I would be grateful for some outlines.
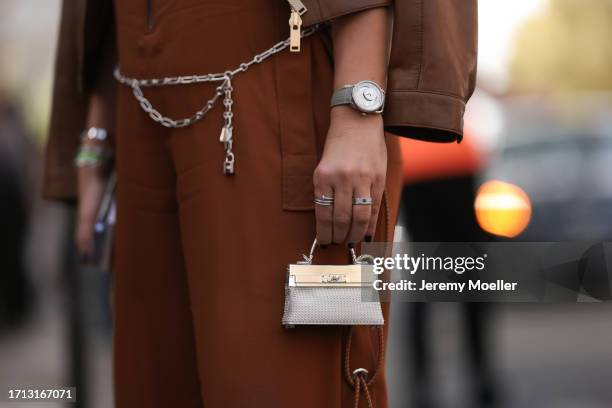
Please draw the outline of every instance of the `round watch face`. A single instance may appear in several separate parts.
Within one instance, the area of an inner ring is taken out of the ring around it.
[[[363,81],[356,83],[352,90],[353,102],[358,109],[363,112],[370,113],[378,111],[382,108],[384,101],[384,94],[381,88],[375,83],[371,81]]]

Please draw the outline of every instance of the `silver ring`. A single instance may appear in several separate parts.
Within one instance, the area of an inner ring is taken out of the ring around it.
[[[372,205],[373,201],[372,197],[354,197],[352,200],[352,204],[355,205]]]
[[[334,200],[334,198],[333,197],[329,197],[325,195],[320,196],[322,197],[318,197],[314,199],[314,203],[318,205],[325,206],[333,206]]]
[[[334,202],[332,201],[324,201],[317,198],[318,199],[314,199],[314,203],[321,206],[333,206],[334,204]]]

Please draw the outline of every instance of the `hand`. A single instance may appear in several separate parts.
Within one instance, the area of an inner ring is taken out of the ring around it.
[[[94,255],[95,248],[94,233],[97,215],[105,190],[110,168],[108,164],[95,167],[83,167],[78,169],[78,210],[77,223],[74,234],[75,242],[80,256],[83,261],[87,261],[90,256]],[[104,61],[107,67],[99,71],[104,74],[98,81],[100,87],[91,94],[89,102],[89,109],[86,124],[86,128],[95,127],[112,130],[114,121],[116,83],[112,76],[113,59],[107,57]],[[106,140],[84,140],[82,145],[102,147],[114,151],[113,135],[111,131]],[[112,45],[108,44],[109,49],[105,52],[110,52]]]
[[[105,165],[97,167],[83,167],[78,169],[78,179],[79,189],[77,222],[75,232],[75,242],[80,256],[82,260],[86,261],[95,253],[94,231],[97,214],[105,191],[107,181],[108,169]]]
[[[365,236],[374,236],[379,211],[385,184],[387,161],[387,154],[381,114],[364,116],[347,106],[337,106],[331,110],[331,121],[322,158],[314,173],[314,187],[316,198],[324,195],[334,198],[334,207],[315,205],[317,240],[322,245],[347,242],[352,243],[362,241]],[[352,205],[352,197],[372,197],[373,205]]]

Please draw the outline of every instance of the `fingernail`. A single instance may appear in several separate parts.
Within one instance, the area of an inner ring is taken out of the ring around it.
[[[365,238],[365,242],[372,242],[372,236],[370,235],[366,235]]]

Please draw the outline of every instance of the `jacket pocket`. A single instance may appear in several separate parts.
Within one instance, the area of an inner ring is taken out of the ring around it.
[[[277,55],[275,59],[277,102],[278,106],[280,141],[282,160],[282,209],[298,211],[312,210],[314,193],[313,182],[313,176],[318,160],[316,131],[313,116],[312,76],[311,67],[311,41],[303,41],[301,52],[295,53],[284,52]]]
[[[313,176],[318,160],[317,156],[313,155],[294,155],[288,154],[282,156],[283,168],[282,182],[283,210],[305,211],[314,209],[313,201],[314,195]]]

